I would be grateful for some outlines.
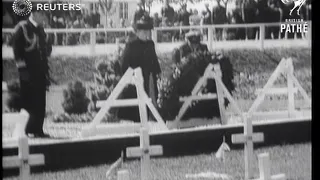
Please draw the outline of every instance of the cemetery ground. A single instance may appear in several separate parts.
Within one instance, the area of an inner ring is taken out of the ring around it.
[[[235,150],[230,151],[225,153],[225,160],[224,162],[216,158],[214,152],[207,154],[203,154],[191,156],[186,156],[166,158],[161,157],[151,158],[151,170],[153,177],[149,180],[176,180],[195,179],[202,180],[211,178],[191,178],[192,175],[203,173],[213,173],[226,174],[232,177],[233,180],[239,180],[244,178],[243,149]],[[257,155],[261,153],[267,152],[270,154],[271,168],[271,174],[274,175],[282,173],[285,173],[288,180],[311,180],[311,143],[302,143],[304,144],[282,145],[264,148],[256,148],[254,152],[254,175],[257,179],[259,177],[259,173]],[[53,180],[57,179],[62,180],[71,180],[75,179],[80,180],[106,180],[105,174],[111,164],[104,164],[106,165],[90,166],[82,168],[55,172],[38,173],[32,174],[30,179],[37,180],[47,179],[48,180]],[[140,159],[135,159],[133,160],[125,160],[123,166],[117,169],[111,176],[110,180],[116,179],[116,171],[122,169],[128,169],[130,173],[130,180],[138,180],[140,177]],[[3,180],[15,180],[15,177],[7,177]]]

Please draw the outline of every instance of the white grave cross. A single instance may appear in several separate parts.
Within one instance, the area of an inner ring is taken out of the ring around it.
[[[285,180],[286,178],[285,174],[280,174],[271,176],[270,169],[270,160],[269,155],[268,153],[258,154],[259,162],[259,164],[260,178],[255,180]]]
[[[263,133],[253,133],[252,121],[250,117],[248,118],[245,114],[244,116],[244,134],[238,134],[232,135],[232,143],[236,144],[243,143],[244,143],[244,147],[245,167],[245,178],[246,180],[254,178],[253,177],[253,156],[254,158],[253,149],[253,143],[256,142],[262,142],[264,141],[264,137]]]
[[[20,169],[20,180],[29,180],[30,172],[30,166],[42,165],[46,163],[45,162],[44,155],[40,154],[29,155],[29,152],[28,139],[25,135],[24,137],[20,137],[18,141],[18,152],[19,150],[18,156],[13,156],[3,157],[3,159],[2,164],[3,168],[12,168],[19,167]]]
[[[141,128],[140,133],[140,147],[130,147],[126,149],[127,158],[128,157],[140,157],[141,159],[141,180],[150,180],[150,156],[162,155],[163,154],[163,150],[161,145],[158,145],[150,146],[150,142],[148,133],[147,129],[143,128]]]

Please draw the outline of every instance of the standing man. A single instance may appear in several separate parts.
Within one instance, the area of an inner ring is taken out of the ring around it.
[[[127,43],[121,58],[121,69],[122,73],[125,73],[129,67],[134,69],[139,67],[141,68],[144,82],[144,88],[149,97],[152,99],[153,104],[157,107],[157,98],[158,94],[157,83],[157,79],[161,72],[160,65],[158,61],[157,55],[155,51],[155,45],[151,38],[151,29],[153,29],[153,23],[152,19],[148,15],[144,15],[133,25],[134,31],[135,29],[136,38]],[[138,107],[128,107],[119,109],[118,116],[120,119],[124,119],[131,120],[135,122],[140,122],[139,110]],[[122,98],[136,98],[137,96],[135,87],[131,85],[124,90],[122,94]]]
[[[27,135],[30,137],[48,137],[49,135],[45,134],[43,130],[43,124],[45,116],[46,104],[46,92],[50,84],[49,80],[50,80],[49,74],[48,57],[51,54],[52,46],[46,42],[46,34],[42,25],[42,17],[45,16],[44,11],[38,11],[34,8],[28,20],[19,22],[16,26],[13,38],[13,49],[16,65],[18,69],[20,81],[22,102],[22,108],[26,109],[30,115],[28,123],[25,130]]]
[[[161,10],[161,14],[162,18],[166,18],[167,19],[169,24],[167,25],[171,26],[173,25],[174,15],[175,11],[174,13],[174,10],[169,4],[168,0],[165,0],[165,4],[163,8]]]
[[[203,18],[203,23],[204,25],[208,25],[212,24],[212,19],[213,21],[212,17],[212,13],[209,8],[209,4],[207,2],[205,5],[206,10],[203,12],[206,12],[202,15],[204,15]]]
[[[214,9],[213,7],[213,15],[214,17],[213,24],[226,24],[228,21],[226,14],[226,8],[221,5],[221,0],[215,0],[217,1],[217,5]],[[223,30],[223,28],[216,28],[216,39],[218,40],[222,40]]]

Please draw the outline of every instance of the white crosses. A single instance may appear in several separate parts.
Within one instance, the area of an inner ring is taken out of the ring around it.
[[[244,134],[238,134],[232,135],[232,143],[238,144],[239,143],[244,143],[245,145],[244,151],[245,161],[245,176],[246,180],[248,179],[252,179],[253,175],[253,156],[254,158],[253,151],[253,143],[256,142],[262,142],[264,141],[264,137],[263,133],[253,133],[252,121],[250,117],[248,118],[245,114],[244,116]]]
[[[259,179],[255,179],[258,180],[286,180],[286,178],[285,174],[280,174],[271,176],[270,169],[270,163],[269,154],[267,153],[263,153],[258,155],[259,163],[259,167],[260,175]]]
[[[150,146],[150,144],[149,137],[147,129],[143,128],[141,128],[140,135],[140,147],[131,147],[126,149],[127,158],[128,157],[140,157],[141,159],[141,180],[150,180],[150,156],[162,155],[163,153],[162,145],[161,147],[160,145]]]
[[[20,137],[19,140],[18,149],[19,153],[18,156],[15,156],[3,157],[3,162],[2,166],[5,168],[12,168],[19,167],[20,169],[20,180],[29,180],[30,172],[30,166],[42,165],[45,163],[44,156],[45,155],[39,154],[29,155],[29,150],[28,141],[27,137]]]

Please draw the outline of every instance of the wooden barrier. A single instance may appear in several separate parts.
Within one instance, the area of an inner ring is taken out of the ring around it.
[[[284,118],[296,118],[306,116],[311,117],[311,110],[303,111],[298,111],[295,107],[295,102],[294,98],[295,94],[300,93],[306,102],[307,106],[311,109],[311,100],[294,75],[293,63],[291,58],[286,58],[288,59],[283,58],[275,70],[270,77],[265,86],[261,89],[257,90],[258,97],[256,98],[248,112],[248,116],[257,119],[261,119],[262,117],[266,119],[279,118],[279,117]],[[288,98],[288,107],[285,111],[281,111],[257,112],[258,107],[261,105],[266,95],[278,95],[281,94],[287,94]],[[273,85],[277,79],[282,73],[287,80],[287,85],[283,88],[272,88]]]
[[[151,176],[150,167],[150,156],[156,156],[161,155],[163,154],[163,150],[161,145],[158,145],[150,146],[150,143],[148,131],[146,128],[141,128],[140,135],[140,147],[130,147],[126,149],[126,153],[127,157],[140,157],[141,159],[141,180],[150,180],[150,174]]]
[[[254,179],[257,180],[286,180],[286,178],[285,174],[280,174],[271,176],[270,167],[270,161],[269,154],[267,153],[263,153],[258,155],[259,163],[259,169],[260,175],[259,179]]]
[[[191,106],[193,101],[200,101],[205,100],[218,99],[219,107],[221,118],[221,124],[227,124],[228,119],[225,111],[224,104],[224,98],[227,98],[230,102],[231,106],[234,108],[235,114],[241,115],[243,113],[242,112],[223,83],[221,79],[222,73],[221,75],[220,65],[218,64],[212,65],[214,64],[209,64],[206,69],[203,76],[199,79],[197,83],[194,87],[192,91],[190,96],[180,98],[180,101],[184,101],[184,102],[178,113],[178,114],[174,121],[170,122],[167,122],[168,127],[171,128],[180,128],[182,127],[181,123],[180,123],[183,116],[186,112],[189,107]],[[215,94],[211,93],[207,94],[200,94],[209,79],[213,79],[216,81],[217,93]]]
[[[101,108],[91,123],[87,126],[82,129],[81,135],[84,137],[95,135],[97,135],[97,126],[109,111],[111,107],[120,107],[137,106],[139,107],[139,111],[141,123],[141,126],[148,128],[148,123],[147,106],[155,118],[164,130],[168,129],[162,118],[155,107],[146,93],[144,89],[143,82],[143,78],[141,68],[136,68],[134,71],[132,68],[128,68],[128,69],[122,77],[106,101],[98,102],[98,104]],[[117,99],[125,87],[130,84],[133,84],[137,90],[137,99],[121,100]],[[106,128],[104,132],[108,131]]]
[[[44,154],[35,154],[31,155],[29,154],[29,150],[28,139],[25,133],[25,129],[29,116],[29,115],[25,110],[21,110],[21,112],[20,113],[16,113],[4,114],[3,117],[3,121],[9,123],[17,123],[13,137],[10,141],[14,141],[18,142],[18,156],[11,156],[3,157],[2,160],[2,164],[3,168],[7,169],[12,168],[19,168],[20,170],[19,180],[29,180],[30,178],[30,166],[34,166],[43,165],[45,164]]]

